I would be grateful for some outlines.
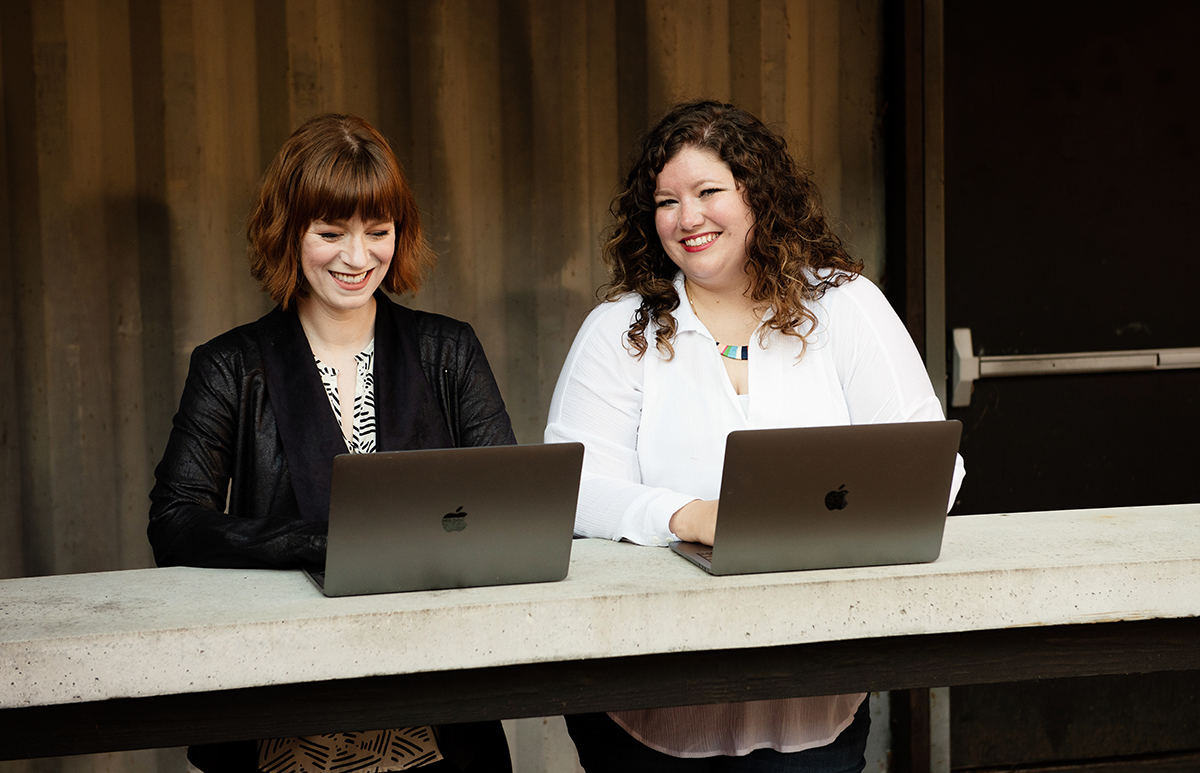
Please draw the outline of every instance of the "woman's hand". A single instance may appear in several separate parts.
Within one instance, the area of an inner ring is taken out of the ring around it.
[[[693,500],[675,512],[669,522],[669,529],[683,541],[701,543],[712,547],[714,540],[719,500]]]

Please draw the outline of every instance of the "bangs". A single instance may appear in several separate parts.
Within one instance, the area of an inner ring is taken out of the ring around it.
[[[406,189],[398,166],[389,158],[371,152],[366,145],[360,144],[356,147],[342,147],[321,162],[309,165],[302,171],[293,194],[292,219],[299,231],[316,219],[328,222],[347,220],[358,214],[364,221],[401,220],[404,207]]]

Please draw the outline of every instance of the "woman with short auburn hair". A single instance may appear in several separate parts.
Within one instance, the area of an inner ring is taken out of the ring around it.
[[[610,207],[615,220],[603,252],[610,278],[602,303],[586,318],[569,352],[552,399],[545,442],[581,441],[586,448],[575,534],[663,547],[678,541],[714,544],[726,435],[740,429],[937,420],[944,417],[918,354],[901,322],[832,229],[810,175],[794,162],[783,138],[748,113],[728,104],[704,101],[677,105],[642,137],[625,181]],[[789,771],[851,773],[862,770],[870,718],[865,694],[856,694],[574,715],[565,719],[587,773],[712,773],[728,771]],[[959,460],[950,501],[964,474]],[[804,459],[795,459],[796,475],[804,475]]]
[[[302,293],[304,276],[299,270],[300,245],[295,236],[316,219],[346,220],[357,212],[363,219],[392,219],[395,223],[395,254],[381,285],[383,289],[396,295],[415,294],[420,289],[426,272],[434,266],[434,256],[424,237],[415,198],[385,138],[366,121],[351,115],[324,115],[306,123],[287,140],[264,175],[247,224],[251,274],[274,301],[287,310],[296,294]]]
[[[263,177],[247,227],[251,273],[279,305],[261,319],[227,332],[195,349],[167,447],[154,475],[148,534],[158,565],[253,569],[324,567],[333,457],[340,453],[515,444],[510,421],[481,345],[469,325],[439,315],[412,310],[391,301],[384,292],[415,293],[433,262],[410,188],[386,140],[367,121],[348,115],[321,115],[302,125],[284,144]],[[322,749],[358,770],[389,771],[420,767],[434,773],[511,771],[506,741],[499,721],[194,746],[187,752],[193,769],[204,771],[315,770],[305,750]]]

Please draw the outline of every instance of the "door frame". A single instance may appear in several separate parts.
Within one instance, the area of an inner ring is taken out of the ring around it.
[[[885,42],[886,154],[885,190],[887,213],[885,292],[901,317],[922,356],[935,391],[945,410],[947,391],[947,339],[945,328],[944,149],[943,108],[943,0],[903,0],[885,5]]]
[[[885,4],[885,141],[886,145],[885,188],[887,214],[885,292],[904,323],[925,362],[928,375],[945,414],[947,408],[948,376],[945,267],[944,112],[943,0],[902,0]],[[893,770],[903,773],[930,773],[950,770],[950,689],[944,687],[891,692],[889,703]]]

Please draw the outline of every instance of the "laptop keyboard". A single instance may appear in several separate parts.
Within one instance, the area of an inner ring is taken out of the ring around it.
[[[706,550],[704,551],[697,551],[696,555],[702,558],[711,562],[712,558],[713,550]]]

